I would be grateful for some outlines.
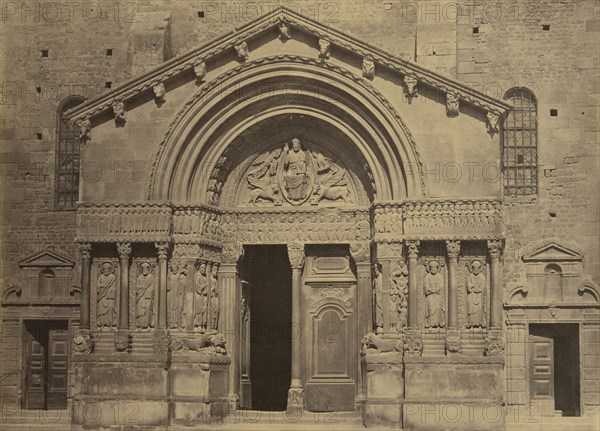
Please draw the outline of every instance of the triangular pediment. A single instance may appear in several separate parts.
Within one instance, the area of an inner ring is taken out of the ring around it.
[[[319,47],[322,42],[359,59],[367,59],[373,62],[375,70],[386,69],[398,74],[406,81],[408,77],[411,81],[440,91],[463,103],[471,104],[496,119],[511,107],[506,101],[493,98],[453,79],[426,68],[418,64],[392,54],[333,28],[308,18],[284,7],[279,7],[271,12],[203,46],[173,58],[142,75],[120,85],[111,92],[77,106],[67,113],[67,117],[80,124],[106,111],[113,110],[115,103],[124,103],[144,92],[151,92],[158,86],[185,73],[190,74],[191,70],[198,75],[196,68],[203,69],[206,64],[214,63],[217,57],[238,52],[237,48],[245,42],[252,52],[252,44],[260,37],[282,38],[281,28],[282,24],[291,31],[291,38],[297,31],[314,38],[315,57],[319,56]]]
[[[57,254],[50,251],[43,251],[19,262],[19,267],[23,268],[32,267],[38,268],[43,267],[67,267],[72,268],[75,263]]]
[[[553,242],[543,246],[540,248],[522,257],[524,262],[539,261],[545,261],[549,262],[556,261],[577,261],[581,262],[584,258],[580,253]]]

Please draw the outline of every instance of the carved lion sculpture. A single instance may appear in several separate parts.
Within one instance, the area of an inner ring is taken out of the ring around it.
[[[224,355],[228,352],[225,347],[226,342],[225,338],[222,334],[215,332],[210,332],[208,333],[201,334],[193,338],[180,338],[173,341],[172,347],[174,351],[197,351],[202,353]]]
[[[374,333],[370,332],[365,335],[361,341],[362,346],[361,350],[361,354],[364,355],[368,353],[376,353],[399,352],[403,352],[403,345],[402,340],[396,339],[385,339],[381,337]]]

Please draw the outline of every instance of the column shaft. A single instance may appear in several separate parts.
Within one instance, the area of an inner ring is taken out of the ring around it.
[[[408,280],[408,327],[412,329],[418,329],[418,297],[417,274],[417,258],[418,256],[419,240],[406,242],[408,253],[408,269],[409,273]]]
[[[131,245],[128,243],[120,243],[117,245],[120,259],[120,290],[119,313],[119,329],[129,329],[129,257],[131,253]]]
[[[81,293],[80,316],[80,328],[85,329],[90,329],[90,311],[91,307],[90,300],[90,268],[91,270],[90,260],[91,244],[87,243],[81,243],[79,247],[81,254]]]
[[[227,341],[227,350],[231,360],[231,364],[229,368],[229,385],[228,394],[231,409],[237,409],[239,404],[239,345],[240,339],[238,330],[239,326],[240,288],[238,277],[237,263],[224,263],[219,266],[218,276],[218,280],[220,299],[219,332],[223,334]]]
[[[168,244],[164,243],[160,243],[155,245],[158,251],[159,271],[159,283],[158,306],[158,312],[157,329],[163,329],[167,328],[167,252]]]
[[[502,288],[501,265],[500,257],[502,250],[502,244],[501,240],[488,240],[488,248],[490,255],[490,320],[490,328],[497,329],[502,328]]]
[[[448,329],[454,329],[458,328],[458,297],[457,274],[458,258],[460,247],[460,241],[447,241],[446,244],[449,261],[448,270]]]

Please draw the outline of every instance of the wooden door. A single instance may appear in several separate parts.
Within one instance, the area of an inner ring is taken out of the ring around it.
[[[26,333],[25,360],[26,364],[25,387],[25,409],[46,409],[46,375],[47,369],[46,356],[47,342],[44,336],[43,328],[36,324],[38,322],[32,322],[25,325]]]
[[[47,377],[47,406],[48,410],[65,409],[67,406],[67,382],[68,360],[68,339],[67,330],[62,328],[49,328],[48,343],[48,357],[47,362],[48,366]]]
[[[530,394],[531,402],[536,404],[542,416],[554,416],[555,407],[554,392],[554,342],[552,338],[539,335],[529,335],[529,347],[530,365],[529,369],[530,379]]]
[[[356,344],[356,279],[351,269],[349,253],[343,250],[324,248],[312,253],[308,252],[303,276],[304,328],[305,334],[303,374],[306,408],[310,411],[353,411],[355,402],[357,375],[357,366],[359,348]]]

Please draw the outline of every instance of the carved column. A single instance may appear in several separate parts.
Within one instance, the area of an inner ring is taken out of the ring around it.
[[[90,271],[91,267],[90,263],[91,245],[90,243],[82,243],[78,245],[81,255],[81,293],[80,316],[80,329],[90,329]]]
[[[238,260],[242,254],[243,250],[242,246],[236,243],[224,245],[221,256],[222,262],[219,266],[218,273],[218,284],[220,299],[219,332],[223,334],[227,341],[227,350],[231,360],[229,371],[228,394],[230,409],[235,410],[239,409],[239,348],[240,338],[238,329],[239,324],[241,293],[241,286],[239,281],[238,266]]]
[[[158,310],[157,329],[165,329],[167,326],[167,257],[168,243],[155,243],[158,252],[159,274],[159,283],[158,306]]]
[[[458,296],[457,275],[458,257],[460,250],[460,241],[446,241],[446,246],[448,257],[448,320],[446,342],[446,349],[448,353],[458,353],[460,350],[460,333],[458,325]]]
[[[372,296],[371,275],[370,252],[370,247],[368,243],[352,243],[350,246],[350,252],[356,264],[357,270],[357,289],[358,311],[359,320],[358,323],[359,327],[357,336],[361,339],[366,333],[371,331],[372,313]]]
[[[130,243],[118,243],[117,246],[120,262],[120,290],[119,313],[119,320],[118,331],[115,336],[115,348],[120,351],[126,350],[129,345],[129,258],[131,254],[131,247]]]
[[[304,260],[304,244],[292,243],[287,246],[289,260],[292,270],[292,314],[291,318],[292,324],[292,353],[291,376],[291,385],[288,394],[287,411],[295,415],[301,414],[304,408],[304,391],[302,385],[301,365],[302,363],[302,338],[299,333],[301,329],[301,305],[302,271]]]
[[[406,332],[406,338],[404,348],[406,354],[411,355],[421,355],[423,349],[421,336],[419,328],[418,315],[418,297],[417,274],[417,262],[420,240],[408,240],[406,243],[408,258],[408,270],[409,274],[408,281],[408,328]]]
[[[489,333],[486,339],[485,353],[489,356],[502,356],[504,353],[504,343],[502,337],[502,290],[503,292],[501,269],[501,256],[503,245],[501,240],[488,240],[488,250],[490,257],[490,312]]]

